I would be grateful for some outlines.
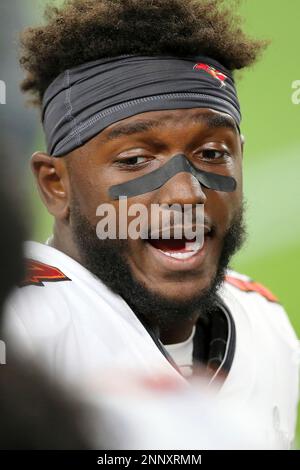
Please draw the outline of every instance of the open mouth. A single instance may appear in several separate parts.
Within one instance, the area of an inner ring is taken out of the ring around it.
[[[165,255],[179,260],[188,259],[190,258],[200,251],[203,245],[204,244],[198,241],[197,242],[196,237],[192,240],[188,240],[184,238],[182,239],[171,239],[167,240],[163,239],[153,240],[151,239],[147,240],[152,246],[161,252]]]

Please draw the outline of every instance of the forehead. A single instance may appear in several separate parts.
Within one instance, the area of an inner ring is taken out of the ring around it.
[[[101,140],[107,141],[114,140],[123,136],[129,136],[150,131],[158,132],[167,128],[176,129],[184,127],[185,128],[197,126],[197,129],[202,128],[216,129],[225,128],[230,129],[237,134],[240,134],[236,123],[230,115],[207,108],[194,108],[192,109],[166,110],[160,111],[153,111],[140,114],[127,118],[111,125],[101,132]]]

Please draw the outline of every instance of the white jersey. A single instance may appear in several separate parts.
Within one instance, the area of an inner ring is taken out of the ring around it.
[[[26,352],[35,358],[55,377],[66,382],[88,383],[103,370],[132,370],[150,374],[159,369],[185,381],[163,353],[131,309],[121,297],[111,292],[99,279],[70,257],[52,247],[34,242],[26,242],[26,257],[32,265],[25,284],[13,293],[6,306],[4,329],[8,346],[12,345],[24,354]],[[297,413],[299,358],[299,343],[283,308],[267,290],[247,277],[229,270],[225,282],[218,293],[233,320],[228,325],[230,337],[235,329],[235,341],[234,350],[226,347],[224,362],[228,361],[228,355],[232,355],[228,374],[218,393],[220,401],[229,399],[248,409],[256,409],[260,414],[260,432],[264,434],[271,447],[286,447],[293,441]]]

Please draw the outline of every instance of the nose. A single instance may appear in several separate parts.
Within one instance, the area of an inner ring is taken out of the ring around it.
[[[169,180],[161,187],[158,195],[160,204],[166,204],[170,205],[174,204],[178,204],[182,205],[187,204],[205,204],[207,198],[199,182],[196,177],[191,174],[186,172],[182,172],[174,176]]]

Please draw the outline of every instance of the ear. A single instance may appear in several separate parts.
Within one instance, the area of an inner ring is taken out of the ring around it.
[[[60,158],[56,158],[40,152],[33,153],[31,160],[31,168],[36,179],[40,195],[49,212],[57,219],[68,219],[69,215],[69,199],[70,195],[69,186],[69,177],[65,159],[65,157]]]
[[[242,133],[240,136],[241,143],[242,157],[243,157],[244,152],[245,138],[245,137]]]

